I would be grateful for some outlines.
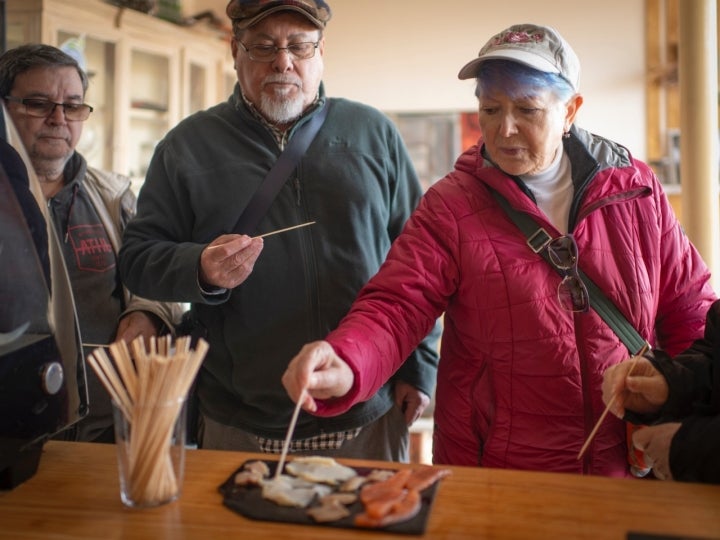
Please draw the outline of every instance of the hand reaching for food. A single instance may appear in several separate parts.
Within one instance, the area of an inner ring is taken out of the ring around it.
[[[335,397],[342,397],[350,391],[354,382],[354,374],[350,368],[334,351],[331,345],[325,341],[318,341],[305,345],[291,361],[282,377],[282,383],[293,401],[297,402],[301,397],[303,389],[306,390],[302,407],[305,411],[314,412],[318,409],[315,399],[329,399]]]

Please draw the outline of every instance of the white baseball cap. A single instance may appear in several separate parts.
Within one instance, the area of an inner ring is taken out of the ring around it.
[[[459,79],[468,79],[475,78],[480,64],[489,59],[503,59],[518,62],[543,72],[557,74],[564,78],[577,93],[579,87],[580,69],[579,59],[571,47],[557,31],[550,27],[531,24],[518,24],[510,27],[495,35],[480,49],[478,57],[467,63],[460,71],[458,75]]]

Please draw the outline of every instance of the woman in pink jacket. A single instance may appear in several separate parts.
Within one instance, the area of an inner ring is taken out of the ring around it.
[[[655,175],[647,165],[633,158],[626,148],[572,125],[584,98],[578,93],[579,61],[571,48],[553,28],[525,24],[515,25],[494,36],[460,72],[460,79],[476,79],[482,141],[459,157],[454,170],[428,190],[377,274],[362,290],[348,315],[326,340],[306,345],[291,363],[282,379],[290,396],[310,412],[324,416],[337,414],[370,397],[395,371],[443,313],[444,323],[434,417],[434,462],[440,463],[620,476],[629,475],[625,424],[618,418],[606,418],[580,461],[576,456],[603,410],[601,387],[604,369],[625,359],[628,352],[619,338],[589,305],[587,291],[577,275],[577,265],[602,289],[646,341],[675,355],[703,335],[704,317],[715,296],[709,283],[709,271],[682,230]],[[500,206],[492,192],[500,193],[514,209],[532,217],[550,238],[556,268],[529,247],[525,237]]]

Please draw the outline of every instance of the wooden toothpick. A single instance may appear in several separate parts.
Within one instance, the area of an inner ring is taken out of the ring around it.
[[[279,478],[285,463],[289,447],[300,410],[305,391],[304,387],[301,392],[295,407],[283,445],[281,456],[275,474],[274,479]]]
[[[596,434],[599,428],[618,396],[616,392],[607,404],[605,408],[578,454],[577,459],[580,460],[589,446],[590,443]],[[626,376],[627,377],[631,375],[637,363],[637,357],[642,356],[649,348],[649,344],[646,343],[633,359],[632,364]]]
[[[266,233],[253,237],[254,238],[262,238],[277,234],[295,229],[311,225],[315,223],[315,221],[311,221],[305,223],[281,229]]]

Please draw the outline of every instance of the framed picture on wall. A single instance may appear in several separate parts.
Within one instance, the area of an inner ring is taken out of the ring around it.
[[[398,127],[414,165],[423,189],[427,190],[433,183],[451,171],[460,149],[460,138],[459,117],[458,113],[389,113],[388,115]]]
[[[461,139],[461,147],[463,151],[471,147],[476,144],[480,137],[481,133],[477,111],[465,112],[460,113]]]

